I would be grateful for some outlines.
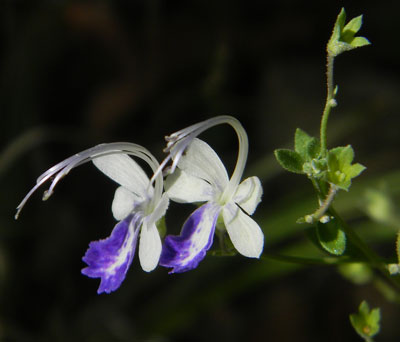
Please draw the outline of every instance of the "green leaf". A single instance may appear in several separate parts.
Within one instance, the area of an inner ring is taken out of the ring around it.
[[[344,232],[341,228],[337,220],[333,216],[329,222],[325,223],[317,222],[317,236],[320,243],[323,248],[330,253],[338,256],[343,254],[346,248],[346,236]]]
[[[349,178],[354,178],[356,177],[363,172],[366,168],[366,167],[358,163],[357,163],[355,164],[354,164],[344,168],[344,171]]]
[[[306,132],[299,128],[297,128],[295,134],[295,151],[301,154],[308,142],[312,137],[307,134]]]
[[[295,138],[295,151],[299,153],[305,161],[309,161],[313,159],[314,158],[318,157],[320,150],[320,145],[318,139],[315,138],[310,136],[305,132],[299,128],[296,129]]]
[[[300,154],[294,151],[286,149],[278,149],[274,151],[275,157],[282,167],[288,171],[296,173],[303,173],[303,163],[304,163],[303,159]]]
[[[344,27],[344,25],[346,18],[346,13],[344,8],[342,8],[338,16],[334,25],[333,34],[332,32],[331,40],[339,40],[340,38],[341,33]]]
[[[369,40],[367,38],[363,37],[356,37],[351,41],[350,45],[354,48],[360,47],[364,46],[369,45],[371,44]]]
[[[338,163],[339,170],[340,169],[341,169],[346,165],[350,165],[354,158],[354,152],[351,146],[352,145],[348,145],[344,147],[337,147],[330,150],[329,153],[332,157],[334,156]]]
[[[381,316],[379,308],[375,308],[370,310],[368,303],[364,300],[359,307],[359,312],[354,314],[350,314],[350,321],[353,327],[358,334],[367,341],[371,341],[371,338],[379,332],[380,328],[380,322]]]
[[[326,252],[325,248],[322,247],[318,237],[317,231],[317,227],[314,225],[315,226],[307,227],[304,231],[305,233],[310,242],[321,251]]]
[[[318,139],[314,138],[312,138],[309,142],[307,146],[307,150],[306,150],[308,158],[311,159],[317,158],[319,156],[320,152],[320,143]]]
[[[352,34],[353,36],[360,30],[362,23],[362,15],[359,16],[354,18],[347,23],[344,27],[342,31],[344,36],[345,35],[348,34]]]

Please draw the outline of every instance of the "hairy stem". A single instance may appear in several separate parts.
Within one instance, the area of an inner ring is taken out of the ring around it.
[[[327,136],[326,134],[327,130],[327,126],[329,115],[331,110],[336,104],[334,97],[335,97],[334,91],[333,74],[334,57],[328,53],[327,62],[327,97],[322,117],[321,121],[320,134],[321,153],[322,157],[326,157],[327,147]]]
[[[328,210],[334,199],[337,192],[337,187],[331,184],[328,194],[320,206],[313,214],[308,216],[308,219],[306,219],[307,222],[312,223],[313,223],[321,219],[325,214]]]

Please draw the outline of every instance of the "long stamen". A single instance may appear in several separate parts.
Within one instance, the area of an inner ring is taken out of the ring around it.
[[[114,154],[123,154],[132,155],[140,158],[147,162],[153,171],[154,172],[159,168],[159,164],[153,155],[148,150],[141,146],[136,144],[123,142],[116,142],[118,143],[101,144],[76,154],[55,165],[38,177],[36,184],[28,193],[17,207],[17,212],[14,219],[18,219],[20,212],[33,193],[42,185],[51,178],[55,176],[48,190],[45,191],[42,199],[46,200],[53,194],[55,185],[74,168],[99,157]],[[151,202],[158,200],[161,196],[163,188],[163,183],[162,176],[156,178],[154,195]]]
[[[239,143],[239,149],[237,162],[229,183],[223,194],[223,198],[230,196],[241,180],[247,159],[248,151],[248,137],[243,127],[239,121],[232,116],[222,115],[204,121],[193,125],[176,132],[166,137],[167,145],[166,149],[164,151],[169,153],[153,176],[152,181],[155,176],[161,173],[163,169],[169,160],[173,160],[170,171],[172,174],[185,150],[192,141],[196,137],[206,130],[214,126],[225,123],[231,125],[234,129],[238,137]]]

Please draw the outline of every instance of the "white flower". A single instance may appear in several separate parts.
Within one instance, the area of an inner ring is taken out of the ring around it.
[[[43,201],[49,198],[59,180],[75,167],[91,160],[98,169],[120,185],[116,190],[112,206],[113,215],[118,222],[109,237],[103,240],[91,242],[83,260],[89,265],[81,271],[84,275],[95,278],[102,278],[97,293],[114,291],[120,286],[125,277],[134,256],[138,237],[140,231],[139,254],[140,263],[144,271],[152,271],[158,264],[162,247],[161,239],[155,223],[165,215],[169,201],[167,196],[162,194],[163,182],[161,175],[156,178],[154,188],[143,169],[128,155],[133,155],[142,159],[147,162],[154,172],[160,167],[155,158],[144,148],[138,145],[127,143],[112,143],[99,145],[79,153],[54,166],[38,178],[36,186],[31,190],[18,207],[17,215],[33,192],[51,177],[55,177],[48,191],[44,192]]]
[[[221,215],[228,234],[234,246],[239,253],[247,257],[258,258],[262,254],[264,239],[263,233],[259,225],[248,215],[252,215],[261,199],[262,193],[262,187],[258,177],[250,177],[239,184],[247,158],[247,136],[243,128],[237,120],[228,116],[221,116],[190,127],[174,134],[169,137],[170,142],[167,148],[171,152],[168,158],[173,159],[172,169],[175,171],[167,179],[167,194],[172,200],[182,203],[207,202],[191,214],[185,223],[179,236],[166,236],[160,260],[160,265],[173,268],[171,272],[182,272],[195,268],[204,257],[207,251],[212,245],[217,219]],[[230,180],[222,162],[210,146],[195,137],[206,129],[219,123],[228,123],[234,127],[239,137],[239,154],[236,167]],[[184,155],[182,148],[186,150]]]

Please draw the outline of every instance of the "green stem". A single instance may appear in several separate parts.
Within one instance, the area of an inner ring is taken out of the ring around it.
[[[262,255],[261,254],[261,259],[266,260],[272,260],[290,263],[305,265],[334,265],[350,263],[358,262],[362,262],[362,261],[347,257],[334,257],[312,258],[308,258],[293,256],[285,255],[270,253],[264,251]]]
[[[328,53],[327,62],[327,97],[322,117],[321,121],[320,134],[321,153],[322,157],[326,157],[327,147],[327,135],[326,137],[328,119],[331,109],[337,104],[334,100],[335,94],[334,95],[333,73],[334,57]]]
[[[325,214],[328,210],[334,199],[337,192],[337,187],[331,184],[330,187],[328,194],[320,206],[313,214],[309,215],[306,216],[305,221],[309,223],[313,223],[321,219]]]

